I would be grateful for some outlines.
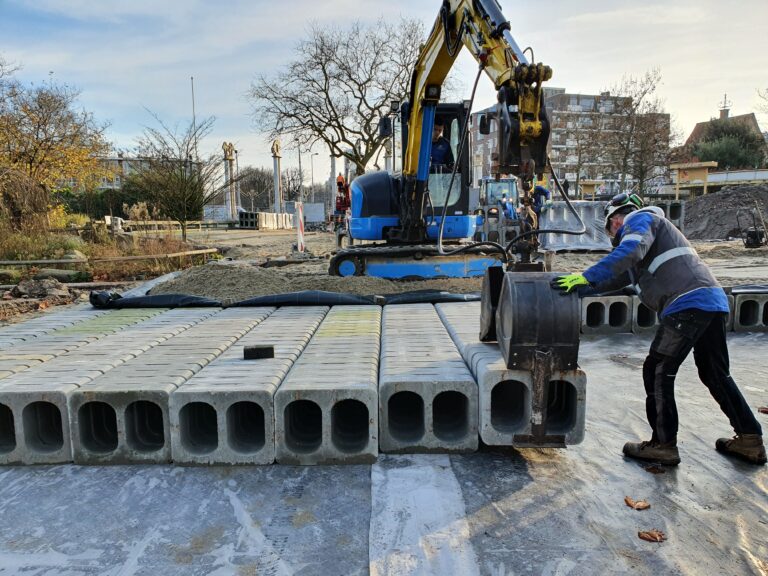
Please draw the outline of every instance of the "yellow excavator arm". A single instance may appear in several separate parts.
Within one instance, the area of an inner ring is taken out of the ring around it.
[[[423,175],[428,158],[423,149],[428,145],[434,118],[434,108],[440,96],[440,89],[462,46],[466,47],[495,85],[499,96],[496,117],[499,133],[498,163],[494,172],[521,175],[524,180],[543,169],[549,130],[542,104],[542,83],[551,78],[552,72],[547,65],[529,63],[511,35],[509,22],[505,19],[496,0],[444,0],[437,19],[426,43],[422,48],[412,77],[410,101],[408,141],[403,159],[403,173],[407,176]]]

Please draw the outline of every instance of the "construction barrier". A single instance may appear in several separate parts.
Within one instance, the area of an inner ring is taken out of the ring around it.
[[[287,230],[293,228],[293,215],[286,213],[256,212],[243,212],[239,214],[239,227],[245,229],[272,230]]]
[[[572,201],[571,204],[583,222],[586,228],[586,232],[580,235],[566,234],[540,234],[539,239],[543,250],[558,252],[563,251],[610,251],[612,247],[610,239],[604,228],[604,212],[605,202],[579,201]],[[543,210],[540,216],[539,229],[550,229],[579,230],[579,222],[564,201],[556,201],[549,208]]]

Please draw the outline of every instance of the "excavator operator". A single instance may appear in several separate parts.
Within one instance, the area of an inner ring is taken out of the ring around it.
[[[430,169],[431,172],[448,172],[453,170],[454,162],[454,157],[449,140],[444,135],[444,120],[436,116],[432,134],[431,160]]]

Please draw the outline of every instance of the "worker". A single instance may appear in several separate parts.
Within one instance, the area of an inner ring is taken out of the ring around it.
[[[726,321],[729,309],[727,297],[708,267],[700,258],[680,231],[665,218],[658,207],[644,207],[641,199],[635,194],[618,194],[605,208],[605,227],[611,237],[615,249],[583,273],[560,276],[553,281],[553,288],[569,292],[576,288],[590,286],[600,292],[634,284],[643,303],[659,314],[660,323],[643,366],[643,379],[646,392],[646,413],[652,432],[650,441],[625,443],[623,451],[626,457],[676,466],[680,461],[677,443],[678,417],[674,394],[675,377],[681,364],[692,350],[700,378],[729,420],[736,434],[732,439],[721,438],[716,441],[716,450],[755,464],[766,464],[766,456],[761,427],[730,374],[726,335]]]
[[[537,217],[537,220],[540,220],[541,213],[546,210],[551,206],[552,202],[550,199],[550,193],[548,189],[540,185],[536,185],[533,194],[533,209]]]
[[[441,118],[437,117],[434,124],[432,136],[431,157],[430,172],[444,172],[453,170],[454,158],[450,143],[447,138],[443,135],[444,127],[444,122]]]
[[[500,209],[501,207],[502,212],[507,219],[516,219],[516,213],[511,203],[507,197],[505,193],[504,193],[499,201]]]

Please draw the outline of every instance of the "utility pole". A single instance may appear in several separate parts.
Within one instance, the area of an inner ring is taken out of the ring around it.
[[[191,87],[192,109],[192,123],[194,139],[194,146],[195,162],[199,161],[198,148],[198,137],[196,129],[196,118],[195,105],[194,82],[194,78],[195,77],[191,76]]]
[[[319,155],[319,153],[312,153],[310,157],[311,167],[311,200],[313,204],[315,201],[314,177],[313,168],[313,160],[314,156]]]
[[[301,158],[301,152],[300,147],[297,147],[298,153],[298,162],[300,182],[299,187],[299,196],[298,201],[302,203],[304,198],[303,189],[304,177],[302,169]]]

